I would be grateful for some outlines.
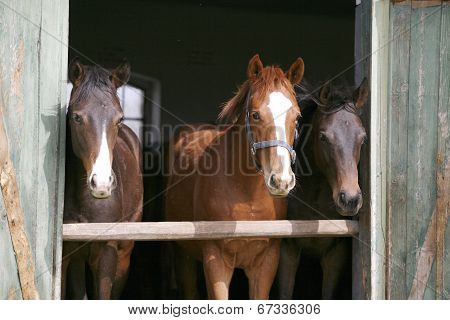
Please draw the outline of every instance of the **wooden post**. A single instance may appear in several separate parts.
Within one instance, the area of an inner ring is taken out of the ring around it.
[[[386,260],[385,256],[386,212],[386,159],[387,109],[388,67],[389,27],[389,1],[381,0],[372,0],[371,48],[372,52],[371,67],[371,106],[370,119],[371,123],[370,132],[370,202],[371,206],[370,211],[370,272],[371,282],[370,299],[385,299],[385,266]]]
[[[19,192],[16,175],[9,154],[9,147],[6,133],[3,122],[2,105],[0,105],[0,183],[3,196],[5,209],[12,242],[15,253],[16,260],[22,294],[23,299],[39,299],[39,295],[35,283],[34,261],[28,239],[25,231],[23,210],[20,204]]]
[[[358,215],[359,225],[359,233],[357,237],[353,239],[352,246],[352,299],[370,299],[370,256],[371,252],[369,242],[370,244],[371,216],[371,209],[370,196],[371,192],[370,179],[370,147],[368,143],[362,148],[359,169],[359,177],[361,189],[363,192],[363,205]],[[370,79],[371,43],[371,27],[372,5],[371,0],[363,0],[360,4],[356,6],[355,19],[355,85],[358,85],[365,78]],[[370,116],[371,110],[370,99],[362,109],[361,119],[368,135],[369,140],[370,138],[371,119]]]

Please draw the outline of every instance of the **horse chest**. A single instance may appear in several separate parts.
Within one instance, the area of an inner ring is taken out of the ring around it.
[[[229,220],[233,221],[246,220],[273,220],[278,219],[285,214],[286,208],[286,203],[285,199],[276,199],[263,195],[246,192],[238,186],[219,187],[216,182],[216,184],[202,184],[204,194],[209,195],[206,197],[198,197],[194,199],[194,211],[196,215],[196,220]]]
[[[266,238],[252,238],[250,239],[228,239],[222,240],[221,247],[222,245],[222,250],[228,257],[229,262],[235,267],[246,267],[250,266],[255,263],[258,257],[262,255],[269,246],[273,240]]]
[[[212,201],[212,203],[208,204],[205,208],[205,213],[209,216],[221,217],[221,219],[229,220],[233,221],[248,220],[252,221],[259,220],[276,220],[278,215],[277,208],[270,203],[266,204],[255,202],[226,202],[226,203],[217,201],[217,202]]]
[[[67,199],[64,215],[64,222],[67,223],[71,222],[74,223],[88,223],[86,222],[94,223],[120,221],[121,220],[122,206],[118,192],[114,191],[110,197],[105,199],[95,199],[89,194],[89,190],[84,188],[77,191],[79,197]]]

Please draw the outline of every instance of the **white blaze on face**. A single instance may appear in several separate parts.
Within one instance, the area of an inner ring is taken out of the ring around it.
[[[110,178],[112,174],[111,162],[110,159],[110,153],[106,136],[105,128],[103,128],[102,136],[101,140],[100,149],[96,159],[92,168],[90,179],[96,174],[96,187],[101,188],[109,187],[111,184]]]
[[[274,124],[276,133],[276,139],[282,141],[287,142],[286,129],[286,118],[288,110],[292,107],[292,102],[281,91],[275,91],[269,94],[269,102],[268,107],[272,114],[274,120]],[[291,162],[291,158],[289,153],[287,149],[278,145],[276,148],[277,154],[281,162],[282,171],[281,174],[281,179],[287,182],[290,182],[292,178]]]

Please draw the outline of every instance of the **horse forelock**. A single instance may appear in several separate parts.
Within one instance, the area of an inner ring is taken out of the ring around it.
[[[84,79],[78,87],[74,87],[70,98],[69,107],[78,104],[83,103],[87,101],[94,95],[99,91],[102,92],[106,96],[111,98],[114,102],[118,103],[119,101],[116,90],[110,79],[110,72],[103,68],[96,66],[85,66],[85,72]]]
[[[317,109],[323,113],[328,114],[334,113],[344,109],[349,112],[359,114],[359,110],[357,110],[353,104],[353,87],[345,83],[345,81],[337,84],[332,82],[330,84],[330,91],[327,103],[322,103],[319,97],[322,86],[314,88],[304,79],[300,84],[296,85],[297,91],[296,89],[297,101],[306,109]]]
[[[222,109],[218,117],[219,121],[231,124],[235,123],[242,113],[246,103],[247,96],[250,90],[253,93],[257,94],[261,97],[266,97],[273,91],[282,88],[286,89],[294,98],[295,96],[295,92],[293,86],[279,66],[267,66],[262,70],[258,76],[248,79],[241,85],[236,93],[230,100],[223,104]]]

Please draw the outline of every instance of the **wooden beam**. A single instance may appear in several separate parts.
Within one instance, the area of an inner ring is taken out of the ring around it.
[[[318,220],[296,221],[280,220],[276,221],[215,221],[179,222],[151,222],[129,223],[89,223],[63,224],[63,240],[68,241],[78,241],[135,240],[148,241],[163,240],[202,240],[236,238],[252,238],[269,237],[273,238],[296,237],[348,237],[358,234],[358,222],[347,220]]]
[[[372,0],[371,29],[371,84],[370,119],[371,123],[370,130],[370,206],[370,250],[370,299],[375,299],[380,300],[385,299],[385,253],[386,245],[385,241],[386,229],[386,174],[387,128],[388,82],[389,60],[389,2],[382,0]]]
[[[407,1],[408,5],[392,5],[390,9],[390,36],[393,40],[390,45],[389,62],[389,75],[390,81],[388,93],[389,97],[387,119],[388,123],[387,158],[388,159],[386,176],[387,192],[386,196],[387,206],[387,232],[386,236],[387,240],[386,257],[387,261],[386,280],[386,299],[405,299],[408,295],[405,284],[406,278],[406,265],[407,245],[407,204],[408,140],[408,123],[410,48],[411,2]]]
[[[450,136],[449,132],[450,114],[450,105],[449,101],[450,91],[450,53],[449,49],[450,27],[450,1],[442,2],[440,47],[439,90],[438,123],[437,150],[437,189],[436,210],[437,210],[436,229],[436,299],[449,299],[450,289],[450,256],[448,247],[450,243],[450,228],[448,224],[448,218],[450,214]]]
[[[352,299],[356,300],[365,299],[370,299],[371,283],[370,271],[371,257],[371,248],[369,244],[371,243],[371,214],[370,155],[370,145],[368,144],[361,149],[361,155],[359,167],[359,181],[361,190],[364,190],[363,195],[363,205],[360,210],[357,218],[359,222],[359,234],[352,242]],[[371,0],[362,0],[360,5],[356,5],[355,12],[355,86],[359,85],[364,77],[371,79],[370,75],[371,69],[371,56],[372,18],[372,4]],[[369,98],[366,104],[362,109],[361,119],[368,135],[369,142],[370,141],[371,123],[371,107]]]

